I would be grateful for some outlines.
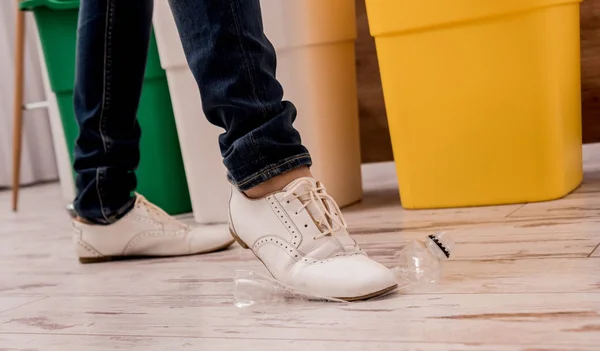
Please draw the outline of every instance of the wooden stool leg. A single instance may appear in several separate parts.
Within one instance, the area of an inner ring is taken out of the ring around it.
[[[13,137],[13,170],[12,205],[13,211],[17,211],[20,181],[21,160],[22,148],[23,118],[23,95],[24,71],[25,14],[19,10],[17,5],[15,47],[15,53],[14,100],[14,114]]]

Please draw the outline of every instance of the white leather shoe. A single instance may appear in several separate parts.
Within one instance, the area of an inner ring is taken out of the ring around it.
[[[269,195],[260,199],[251,199],[233,188],[230,202],[230,229],[236,241],[245,248],[251,249],[275,278],[283,283],[302,291],[324,297],[333,297],[351,301],[371,298],[390,292],[396,288],[397,284],[391,270],[369,258],[349,235],[345,221],[338,206],[322,185],[311,178],[300,178],[288,185],[283,191]]]
[[[161,209],[147,200],[142,195],[138,195],[133,209],[114,224],[104,226],[87,224],[73,220],[74,240],[80,263],[93,263],[135,257],[154,257],[177,256],[206,253],[224,249],[232,244],[233,240],[229,234],[226,225],[216,225],[191,227],[170,216]]]

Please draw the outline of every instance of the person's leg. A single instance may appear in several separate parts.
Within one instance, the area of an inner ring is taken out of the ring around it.
[[[190,68],[199,85],[205,114],[209,122],[225,129],[219,140],[224,162],[229,172],[229,180],[243,191],[247,191],[280,174],[311,165],[311,159],[307,150],[301,143],[300,135],[292,125],[296,117],[296,108],[291,102],[283,101],[283,88],[275,78],[276,58],[274,48],[264,35],[259,0],[230,0],[218,1],[196,0],[169,0]]]
[[[77,196],[74,203],[78,215],[87,221],[99,224],[112,224],[131,209],[135,200],[132,194],[136,187],[136,177],[134,172],[140,160],[139,144],[141,132],[136,116],[141,93],[151,29],[153,0],[120,1],[116,0],[83,0],[80,7],[78,31],[76,76],[74,94],[74,109],[80,132],[76,142],[74,168],[76,172]]]
[[[140,195],[132,194],[136,187],[135,171],[140,160],[139,146],[141,131],[136,116],[142,88],[150,36],[153,5],[153,0],[124,1],[120,0],[82,0],[79,15],[76,76],[74,100],[75,114],[80,130],[76,143],[74,168],[77,174],[77,195],[73,205],[79,217],[73,222],[75,247],[80,260],[85,263],[109,260],[121,256],[161,256],[184,255],[211,251],[229,246],[232,242],[224,228],[192,228],[175,220]]]
[[[219,140],[222,153],[233,186],[230,204],[230,231],[243,247],[251,248],[275,278],[289,285],[319,295],[350,299],[368,298],[393,290],[397,285],[389,269],[368,258],[349,235],[339,207],[321,184],[312,178],[308,169],[312,161],[293,125],[297,111],[291,102],[283,101],[283,89],[275,77],[276,62],[275,51],[263,32],[259,0],[169,0],[172,9],[190,68],[196,79],[201,93],[204,111],[210,122],[225,129]]]

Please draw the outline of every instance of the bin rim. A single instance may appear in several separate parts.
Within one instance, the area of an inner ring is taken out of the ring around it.
[[[78,9],[80,5],[80,0],[23,0],[19,2],[19,9],[23,11],[29,11],[33,10],[37,8],[44,7],[55,10],[65,10]]]
[[[505,16],[558,6],[578,4],[585,0],[506,0],[498,1],[454,0],[366,0],[366,7],[371,36],[376,37],[381,37],[413,32],[425,31],[451,25],[458,25],[476,21]]]

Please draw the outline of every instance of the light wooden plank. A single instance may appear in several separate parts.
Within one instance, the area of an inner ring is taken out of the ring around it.
[[[410,293],[420,293],[424,292],[440,294],[475,294],[498,293],[514,294],[519,293],[574,292],[600,294],[600,274],[598,270],[598,262],[588,259],[539,259],[537,260],[499,260],[472,262],[468,261],[456,262],[448,262],[444,267],[443,279],[435,285],[425,285],[419,288],[412,289]]]
[[[56,183],[52,183],[31,187],[23,188],[20,192],[19,210],[16,214],[8,209],[10,191],[0,191],[0,209],[5,209],[0,211],[0,240],[4,240],[14,238],[31,238],[30,231],[35,231],[44,232],[48,235],[54,235],[54,232],[70,233],[70,224],[68,220],[68,216],[65,210],[65,204],[60,193],[60,186]],[[4,246],[0,244],[0,249]]]
[[[543,218],[569,218],[582,220],[597,219],[600,217],[600,197],[596,192],[590,193],[575,193],[556,201],[533,203],[528,204],[510,215],[510,217]]]
[[[506,232],[512,231],[527,232],[583,232],[588,231],[597,233],[600,226],[600,217],[578,218],[570,216],[540,217],[520,217],[470,218],[455,220],[450,220],[436,217],[432,217],[428,220],[420,220],[416,221],[404,220],[393,215],[384,216],[380,214],[370,215],[376,213],[375,209],[355,212],[349,211],[346,216],[351,232],[355,234],[366,233],[381,233],[396,232],[417,231],[430,233],[434,232],[451,230],[456,231],[470,230],[487,231],[496,231],[500,230]]]
[[[600,235],[593,232],[548,233],[529,233],[525,230],[513,232],[509,230],[490,231],[466,230],[449,231],[450,236],[456,243],[452,253],[454,259],[465,260],[511,259],[520,258],[547,258],[588,257],[600,242]],[[28,245],[26,241],[16,240],[13,248],[7,247],[0,249],[0,271],[27,272],[34,270],[59,271],[67,270],[73,272],[83,269],[82,273],[96,268],[82,268],[76,260],[70,237],[58,237],[54,239],[37,240]],[[411,240],[424,240],[430,232],[410,231],[404,231],[397,233],[390,233],[359,235],[354,236],[358,243],[371,255],[379,259],[389,261]],[[244,252],[236,245],[229,250],[213,255],[197,257],[199,262],[218,260],[220,262],[254,262],[255,258],[248,252]],[[527,228],[534,232],[538,228]],[[19,261],[18,265],[10,264]]]
[[[11,310],[42,299],[45,297],[41,296],[4,296],[0,295],[0,313]]]
[[[588,257],[600,242],[600,235],[593,232],[550,233],[527,233],[539,228],[526,228],[529,230],[515,231],[457,230],[448,232],[456,243],[451,258],[458,260],[496,260],[542,258],[567,258]],[[77,262],[70,237],[60,237],[36,240],[29,243],[24,240],[14,240],[15,246],[0,248],[0,272],[29,274],[33,272],[39,275],[45,272],[52,278],[66,274],[81,275],[102,271],[107,264],[83,266]],[[398,233],[355,235],[355,239],[369,255],[390,265],[394,265],[394,259],[399,251],[411,240],[425,240],[428,232],[406,231]],[[251,253],[236,245],[227,251],[189,258],[176,258],[151,261],[153,265],[180,260],[191,266],[210,266],[211,262],[216,262],[221,267],[225,267],[231,270],[256,265],[257,261]],[[129,267],[137,263],[118,262],[108,264],[109,267],[113,265]]]
[[[453,259],[466,260],[476,260],[532,258],[588,257],[600,242],[600,235],[595,232],[560,232],[569,228],[565,226],[555,231],[548,228],[532,227],[527,228],[501,227],[491,228],[459,229],[448,231],[448,235],[456,242],[453,253]],[[33,232],[39,240],[29,241],[16,238],[7,245],[0,248],[0,271],[16,272],[47,271],[69,271],[73,273],[80,271],[83,273],[98,269],[93,266],[82,267],[76,260],[70,236],[55,231],[55,236],[46,236]],[[378,259],[390,262],[409,240],[426,240],[429,232],[416,231],[387,232],[353,236],[366,252]],[[243,251],[237,245],[224,252],[196,257],[197,262],[232,262],[238,265],[255,264],[256,260],[250,252]],[[20,262],[11,266],[10,262]],[[187,262],[188,258],[182,258]]]
[[[97,351],[132,350],[137,351],[198,350],[236,351],[245,350],[276,351],[284,350],[289,351],[329,351],[333,350],[356,351],[454,351],[582,351],[597,351],[597,346],[581,346],[531,345],[498,345],[430,343],[413,343],[370,341],[353,342],[320,340],[316,341],[296,340],[277,340],[236,339],[234,335],[227,339],[223,338],[144,337],[124,336],[59,335],[37,334],[0,334],[0,340],[1,350],[16,351],[57,351],[74,350]]]
[[[458,227],[444,226],[442,221],[437,224],[421,222],[424,226],[410,229],[410,222],[403,229],[404,223],[392,221],[378,226],[362,225],[367,220],[355,217],[350,221],[352,233],[368,233],[364,235],[355,235],[356,239],[372,254],[378,255],[384,246],[386,255],[392,255],[407,242],[414,239],[424,239],[427,234],[436,232],[435,228],[440,229],[450,229],[448,232],[457,243],[455,257],[459,259],[495,259],[553,257],[587,257],[600,241],[600,219],[584,221],[574,220],[544,219],[540,221],[527,220],[506,223],[503,219],[493,223],[462,223]],[[19,261],[19,265],[10,266],[11,270],[29,270],[41,265],[45,267],[51,263],[53,268],[57,266],[65,266],[75,270],[77,266],[72,247],[71,231],[68,224],[61,226],[54,225],[55,230],[27,228],[27,234],[18,232],[0,235],[0,239],[5,244],[0,246],[0,262],[12,262]],[[27,240],[34,236],[36,240]],[[1,270],[6,266],[0,265]]]
[[[0,321],[3,333],[37,333],[197,337],[283,339],[306,340],[324,340],[422,342],[434,339],[439,343],[460,343],[503,344],[516,340],[524,344],[541,344],[579,346],[597,345],[600,341],[600,294],[581,293],[570,294],[445,295],[427,295],[397,296],[387,299],[338,307],[285,309],[265,308],[261,314],[234,308],[228,298],[219,297],[163,296],[133,297],[53,297],[1,314]]]
[[[165,261],[150,260],[99,265],[87,270],[87,266],[76,272],[49,270],[36,270],[4,273],[5,278],[0,283],[0,294],[6,295],[57,295],[144,296],[148,295],[213,296],[229,297],[232,292],[232,279],[235,269],[252,269],[266,273],[257,260],[247,263],[190,259],[174,259]],[[518,259],[477,261],[445,261],[443,279],[435,285],[427,285],[409,292],[414,293],[456,294],[520,293],[577,292],[600,293],[600,272],[597,260],[585,258],[577,259],[549,259],[527,260]],[[392,259],[381,259],[382,263],[392,266],[397,262]]]
[[[456,241],[455,258],[468,259],[558,257],[587,257],[600,242],[599,224],[595,221],[579,222],[559,222],[547,220],[542,222],[505,223],[465,226],[451,229],[446,232]],[[73,269],[78,266],[75,261],[70,230],[33,230],[26,234],[37,240],[26,240],[23,233],[0,235],[1,241],[7,244],[0,245],[0,263],[19,261],[19,266],[10,268],[28,270],[38,265],[65,265]],[[428,234],[438,231],[433,229],[402,229],[401,224],[391,223],[387,226],[350,228],[357,241],[371,254],[377,254],[378,251],[371,251],[371,244],[388,245],[387,253],[391,254],[409,241],[415,239],[424,240]],[[440,226],[439,230],[448,228]],[[4,268],[0,264],[0,271]],[[375,250],[380,250],[376,245]]]
[[[503,233],[503,231],[455,230],[447,232],[455,244],[451,258],[459,260],[473,260],[514,259],[574,257],[588,257],[600,241],[600,234],[590,232],[576,233],[526,233],[522,234],[517,232]],[[354,235],[355,239],[367,253],[384,258],[393,257],[411,240],[427,241],[427,235],[422,232],[401,232],[394,233],[363,235]]]

